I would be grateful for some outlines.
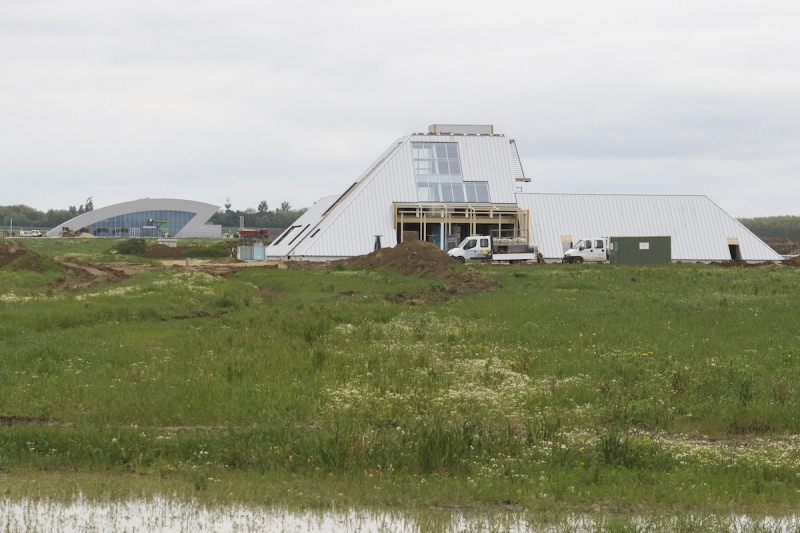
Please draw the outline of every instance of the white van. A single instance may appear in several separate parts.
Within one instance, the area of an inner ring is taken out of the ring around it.
[[[22,237],[41,237],[44,235],[38,230],[23,230],[19,232],[19,236]]]
[[[597,238],[584,239],[580,240],[571,248],[565,252],[562,262],[566,263],[603,262],[608,261],[609,257],[608,252],[608,247],[609,239],[604,237],[595,237]]]

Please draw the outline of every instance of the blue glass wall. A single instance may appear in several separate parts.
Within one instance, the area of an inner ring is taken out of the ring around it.
[[[88,226],[89,232],[97,236],[146,237],[162,237],[166,235],[175,236],[197,213],[168,210],[152,210],[125,214],[108,218]]]

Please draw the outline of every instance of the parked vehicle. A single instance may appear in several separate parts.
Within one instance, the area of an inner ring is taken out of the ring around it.
[[[41,237],[44,235],[38,230],[23,230],[19,232],[19,236],[22,237]]]
[[[269,238],[269,231],[264,228],[259,229],[241,229],[238,233],[240,237],[258,237],[264,239]]]
[[[463,263],[470,261],[490,261],[494,262],[505,261],[512,263],[517,263],[529,261],[542,261],[537,246],[528,244],[524,237],[497,237],[481,235],[468,236],[458,246],[448,251],[448,255]]]
[[[605,262],[609,260],[609,238],[605,237],[594,237],[580,240],[565,252],[562,262],[579,264],[585,262]]]

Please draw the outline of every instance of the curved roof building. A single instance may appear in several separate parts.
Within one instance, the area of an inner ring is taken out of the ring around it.
[[[170,237],[221,238],[221,226],[206,223],[218,211],[219,206],[193,201],[177,199],[157,199],[145,198],[100,208],[81,214],[74,218],[47,232],[46,236],[59,236],[64,227],[77,231],[83,229],[96,236],[145,237]]]

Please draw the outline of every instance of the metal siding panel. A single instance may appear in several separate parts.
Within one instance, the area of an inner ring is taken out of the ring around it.
[[[301,240],[290,243],[294,236],[290,236],[276,245],[274,243],[269,245],[266,249],[266,253],[267,257],[283,257],[294,254],[297,249],[303,244],[316,229],[322,220],[323,214],[339,199],[339,195],[334,195],[320,199],[299,218],[293,224],[293,226],[300,226],[300,230],[308,224],[309,229]],[[280,237],[274,239],[277,241]]]
[[[671,263],[671,237],[667,236],[642,236],[638,237],[612,237],[612,241],[614,249],[610,251],[610,264],[629,265],[662,264]],[[649,247],[645,250],[641,250],[640,243],[646,240]]]
[[[582,195],[534,193],[516,195],[520,206],[530,210],[531,216],[529,230],[534,244],[538,244],[546,258],[554,259],[562,256],[560,235],[572,235],[574,240],[592,236],[668,235],[672,237],[672,259],[678,261],[715,261],[729,259],[727,237],[738,237],[743,259],[753,261],[780,260],[780,256],[737,221],[731,217],[705,196],[629,195]]]

